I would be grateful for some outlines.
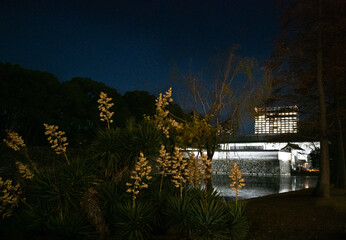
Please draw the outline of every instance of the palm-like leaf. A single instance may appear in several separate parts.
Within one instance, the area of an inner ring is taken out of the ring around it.
[[[157,155],[158,152],[160,147],[161,141],[161,134],[158,130],[156,126],[154,126],[151,122],[145,121],[138,125],[138,145],[143,153],[147,156]]]
[[[83,210],[73,210],[66,213],[52,212],[53,207],[52,204],[45,202],[47,201],[38,200],[34,206],[30,209],[25,210],[21,217],[21,221],[25,227],[25,231],[29,232],[32,234],[29,239],[94,239],[97,235],[95,230],[90,224],[87,219],[87,217]]]
[[[193,196],[194,200],[198,202],[197,203],[202,199],[203,199],[208,202],[212,201],[213,200],[221,201],[220,194],[217,190],[213,189],[209,189],[208,191],[205,191],[205,189],[193,187],[192,187],[188,189],[188,193],[192,196]]]
[[[190,232],[191,222],[190,223],[191,217],[191,205],[193,198],[185,193],[184,193],[182,199],[179,194],[174,195],[169,197],[167,200],[167,205],[164,211],[164,213],[168,227],[169,231],[173,233],[178,234],[185,236],[188,236],[189,232]]]
[[[117,183],[113,181],[107,181],[100,184],[97,189],[98,195],[98,199],[99,197],[101,207],[104,211],[103,212],[105,218],[108,223],[111,223],[115,221],[114,217],[116,216],[119,210],[119,204],[120,202],[124,202],[128,200],[130,200],[130,196],[126,191],[126,187],[125,183],[121,182]]]
[[[85,215],[82,211],[74,211],[64,216],[54,215],[49,216],[48,220],[45,225],[46,225],[46,230],[50,237],[53,237],[53,239],[95,239],[97,235],[96,232],[90,224],[89,224]]]
[[[92,144],[95,154],[95,158],[102,163],[101,165],[101,169],[105,170],[106,175],[114,179],[119,179],[122,172],[126,169],[131,169],[136,161],[140,151],[143,152],[145,156],[156,155],[160,145],[160,135],[157,129],[151,124],[144,121],[140,125],[129,121],[125,129],[121,129],[99,130],[96,139]]]
[[[87,190],[96,180],[93,174],[93,170],[87,162],[80,158],[71,159],[71,165],[69,166],[64,163],[56,167],[56,170],[50,170],[40,171],[40,173],[35,175],[33,181],[28,184],[28,191],[30,194],[27,198],[29,204],[33,206],[37,205],[37,204],[49,209],[50,213],[67,213],[74,209],[80,209],[80,200],[83,196],[83,195]]]
[[[192,230],[191,235],[193,239],[203,239],[207,240],[212,239],[227,239],[226,234],[226,230],[227,218],[226,218],[224,205],[219,201],[214,200],[207,202],[202,200],[198,203],[193,205],[192,208],[193,215],[192,220]]]
[[[153,209],[152,205],[148,202],[143,202],[137,201],[135,206],[129,203],[121,204],[119,206],[119,211],[118,215],[116,219],[116,226],[122,239],[147,239],[150,235],[151,230],[152,232],[151,226],[151,222],[154,216]]]
[[[226,203],[225,207],[228,214],[228,224],[227,222],[228,228],[228,235],[232,238],[230,239],[239,240],[245,239],[248,233],[249,229],[248,223],[246,218],[245,215],[245,206],[240,202],[239,201],[237,205],[233,202],[228,202],[230,203]]]

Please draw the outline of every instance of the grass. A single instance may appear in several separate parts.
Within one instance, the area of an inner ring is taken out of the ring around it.
[[[293,192],[273,195],[246,200],[246,214],[250,223],[249,240],[270,240],[281,239],[290,240],[304,240],[342,240],[346,239],[346,190],[331,188],[332,195],[330,199],[322,199],[312,196],[313,189],[309,189]]]

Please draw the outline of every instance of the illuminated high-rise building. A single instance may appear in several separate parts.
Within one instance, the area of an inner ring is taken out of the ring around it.
[[[297,130],[298,120],[298,106],[284,106],[282,107],[273,107],[259,108],[255,108],[256,115],[255,116],[255,134],[278,134],[297,133],[298,129]]]

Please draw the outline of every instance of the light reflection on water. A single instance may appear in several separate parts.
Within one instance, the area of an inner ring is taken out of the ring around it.
[[[307,188],[316,187],[318,179],[318,176],[276,176],[272,177],[266,176],[243,176],[246,186],[242,188],[239,192],[238,199],[246,199],[280,193],[299,190]],[[212,179],[213,187],[220,192],[221,196],[223,196],[228,199],[235,199],[235,191],[230,189],[229,185],[232,180],[226,175],[212,175]]]

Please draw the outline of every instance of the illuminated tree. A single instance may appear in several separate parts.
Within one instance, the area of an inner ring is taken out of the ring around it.
[[[192,112],[191,117],[186,125],[184,126],[183,141],[182,145],[196,147],[201,154],[204,148],[210,161],[211,161],[222,133],[222,123],[227,123],[229,130],[236,132],[238,126],[240,121],[242,111],[247,108],[247,104],[253,92],[251,85],[252,79],[252,72],[254,65],[254,60],[236,56],[235,52],[237,48],[233,46],[226,58],[219,58],[217,62],[217,72],[212,82],[204,80],[200,76],[190,73],[183,78],[183,82],[189,89],[191,98],[189,101],[193,103],[191,110]],[[207,184],[207,189],[212,186],[210,178]],[[244,82],[235,84],[241,76]],[[211,169],[206,169],[207,172],[211,172]]]

